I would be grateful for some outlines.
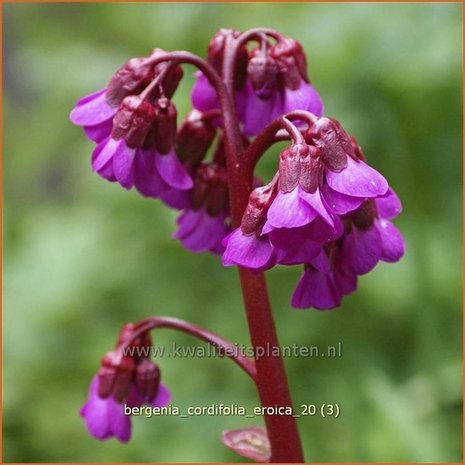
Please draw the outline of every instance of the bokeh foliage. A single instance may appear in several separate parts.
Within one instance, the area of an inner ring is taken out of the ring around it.
[[[457,4],[120,4],[4,4],[4,144],[3,148],[5,229],[4,268],[4,461],[233,461],[237,458],[218,441],[221,430],[262,423],[239,417],[135,418],[132,443],[123,446],[113,440],[103,443],[90,439],[77,413],[102,354],[112,347],[121,324],[157,313],[187,318],[239,343],[249,342],[235,269],[223,269],[216,257],[190,254],[170,239],[177,213],[104,181],[90,171],[89,159],[92,146],[67,119],[76,99],[103,86],[128,57],[146,54],[151,48],[186,49],[203,55],[210,36],[220,27],[247,28],[258,26],[273,27],[301,41],[308,53],[310,76],[325,101],[327,115],[335,115],[358,139],[372,164],[385,174],[404,201],[404,213],[396,222],[406,237],[407,255],[398,265],[380,264],[373,273],[360,279],[359,290],[335,312],[293,311],[288,302],[301,270],[283,267],[267,273],[281,344],[318,345],[344,344],[341,359],[296,358],[286,361],[295,404],[337,402],[343,411],[339,419],[305,418],[298,420],[308,461],[461,461],[461,29],[462,7]],[[220,359],[164,359],[160,361],[165,382],[173,391],[173,403],[185,409],[188,405],[237,404],[251,408],[258,403],[253,387],[234,365]],[[187,112],[192,68],[186,68],[186,79],[175,97],[181,116]],[[276,168],[276,149],[260,164],[260,174],[267,180]],[[175,334],[160,330],[155,343],[170,345]],[[176,336],[177,343],[195,344],[188,336]]]

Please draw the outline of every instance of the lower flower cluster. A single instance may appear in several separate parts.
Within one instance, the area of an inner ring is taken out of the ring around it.
[[[81,409],[81,415],[84,419],[89,433],[97,439],[104,440],[113,437],[124,443],[130,440],[132,427],[130,416],[125,414],[124,405],[132,408],[144,405],[155,407],[163,407],[169,404],[171,396],[169,391],[160,381],[160,369],[145,356],[137,356],[137,348],[149,347],[152,343],[149,334],[138,338],[131,342],[134,326],[129,324],[122,329],[118,343],[114,351],[107,353],[103,359],[101,368],[91,382],[87,401]],[[130,347],[136,355],[128,356],[124,354],[126,347]]]

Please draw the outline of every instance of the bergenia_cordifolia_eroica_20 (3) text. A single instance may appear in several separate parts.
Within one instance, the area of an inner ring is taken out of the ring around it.
[[[343,297],[356,291],[358,277],[371,271],[379,261],[396,262],[404,255],[404,239],[392,221],[402,210],[401,201],[381,173],[369,165],[360,145],[335,118],[325,115],[322,98],[309,80],[305,51],[299,42],[272,29],[258,28],[243,32],[222,28],[211,38],[206,60],[186,51],[169,52],[157,47],[147,56],[131,58],[116,71],[107,86],[77,101],[69,117],[95,145],[91,160],[92,170],[103,178],[180,211],[173,237],[191,252],[219,255],[224,266],[238,266],[252,346],[279,347],[265,282],[264,272],[278,265],[304,267],[290,302],[295,309],[331,310],[340,307]],[[219,349],[255,382],[262,407],[292,405],[282,357],[274,351],[262,357],[248,357],[234,350],[234,344],[206,329],[186,321],[164,316],[154,316],[123,326],[114,350],[106,354],[89,387],[89,398],[80,411],[92,436],[102,440],[112,437],[126,443],[131,437],[131,411],[141,407],[162,408],[170,404],[171,393],[161,381],[160,367],[150,360],[151,332],[159,327],[185,332]],[[260,462],[303,462],[302,448],[294,416],[272,414],[264,411],[265,425],[224,431],[221,437],[224,444],[241,456]],[[192,108],[179,125],[177,110],[172,98],[184,74],[182,64],[196,67],[195,82],[191,92]],[[289,142],[279,155],[276,174],[264,182],[255,175],[256,164],[275,142]]]

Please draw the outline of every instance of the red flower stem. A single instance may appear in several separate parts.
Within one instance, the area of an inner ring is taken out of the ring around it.
[[[201,327],[180,319],[170,317],[158,316],[147,318],[136,324],[136,329],[129,340],[125,341],[123,348],[129,346],[132,342],[143,334],[149,331],[161,328],[168,328],[186,333],[206,342],[219,350],[219,354],[231,359],[235,363],[255,381],[256,373],[255,363],[252,359],[241,354],[237,346],[216,334],[209,331]]]
[[[310,112],[300,110],[291,112],[276,119],[266,126],[262,131],[248,147],[245,154],[245,158],[247,162],[253,170],[261,157],[271,145],[282,140],[291,139],[293,143],[302,143],[304,140],[300,130],[290,122],[296,120],[300,120],[304,121],[310,125],[318,118]],[[283,127],[286,131],[286,134],[280,132]]]
[[[234,65],[237,48],[233,37],[229,36],[226,42],[224,58],[224,84],[221,78],[209,64],[194,54],[182,51],[168,53],[152,61],[153,65],[166,61],[192,64],[202,71],[216,91],[223,118],[232,222],[233,227],[239,227],[252,188],[253,166],[245,161],[242,137],[233,102],[233,91]],[[277,336],[263,272],[255,272],[239,267],[240,279],[252,345],[256,354],[258,347],[265,348],[266,353],[256,361],[256,383],[261,405],[265,407],[292,407],[292,403],[283,361],[278,350],[266,351],[266,348],[280,347]],[[303,453],[295,418],[290,415],[274,415],[266,413],[264,417],[271,446],[271,462],[303,462]]]
[[[251,340],[253,348],[280,348],[270,304],[264,272],[253,272],[245,268],[239,267],[240,280]],[[253,165],[247,162],[244,151],[236,149],[242,145],[242,139],[237,120],[232,125],[229,117],[224,113],[224,128],[228,143],[226,149],[232,219],[233,226],[237,227],[240,223],[252,189]],[[283,361],[278,351],[268,352],[256,361],[257,377],[257,390],[263,407],[293,407]],[[271,448],[271,462],[304,462],[303,453],[296,421],[292,415],[272,415],[265,413],[264,417]],[[226,39],[223,67],[223,76],[230,96],[233,96],[234,70],[235,57],[240,43],[231,36]],[[273,135],[283,124],[282,119]],[[218,94],[220,102],[222,95]]]

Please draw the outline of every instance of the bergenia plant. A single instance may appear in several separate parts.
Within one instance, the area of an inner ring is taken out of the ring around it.
[[[278,265],[303,267],[303,271],[291,299],[292,306],[299,309],[329,310],[340,306],[343,297],[356,291],[358,277],[371,271],[379,261],[397,262],[404,253],[404,240],[392,221],[402,210],[399,199],[384,177],[369,165],[358,143],[335,118],[323,115],[322,100],[308,78],[305,51],[297,41],[271,29],[257,28],[244,33],[228,29],[220,29],[209,42],[207,60],[185,51],[167,52],[157,47],[147,56],[131,59],[117,70],[106,87],[78,101],[70,117],[96,145],[92,155],[92,169],[103,178],[128,190],[134,188],[143,196],[158,199],[169,207],[181,211],[173,237],[189,250],[220,255],[223,266],[237,266],[253,349],[279,346],[263,272]],[[124,412],[127,406],[164,406],[170,403],[170,392],[160,381],[160,368],[141,351],[127,350],[152,346],[150,332],[161,327],[186,332],[214,346],[239,365],[256,385],[262,407],[293,407],[280,351],[270,351],[258,358],[248,358],[234,350],[234,344],[205,329],[185,321],[163,316],[153,316],[134,324],[124,326],[114,350],[106,355],[90,386],[88,400],[81,412],[91,435],[99,439],[114,437],[124,443],[131,437],[131,418]],[[260,462],[303,462],[303,455],[295,417],[282,414],[265,413],[265,428],[255,426],[223,432],[223,443],[239,454]],[[183,75],[184,63],[197,67],[192,95],[192,109],[180,125],[172,98]],[[288,146],[280,153],[275,176],[270,180],[260,181],[254,174],[257,163],[272,145],[279,141],[288,141]]]

